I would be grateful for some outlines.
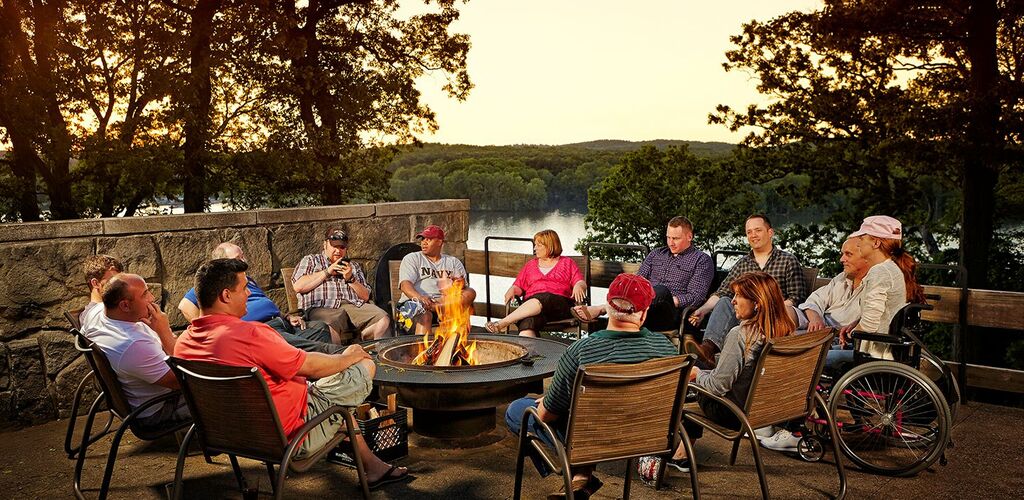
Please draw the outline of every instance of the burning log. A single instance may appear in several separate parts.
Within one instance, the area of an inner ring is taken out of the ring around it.
[[[433,365],[440,354],[444,343],[444,337],[440,336],[435,336],[429,346],[417,355],[417,357],[413,360],[413,364],[420,365]]]
[[[461,334],[457,332],[455,332],[444,338],[444,345],[434,363],[435,366],[453,366],[453,361],[457,360],[458,348],[460,344]]]

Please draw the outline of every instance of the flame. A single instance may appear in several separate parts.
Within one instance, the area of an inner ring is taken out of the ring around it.
[[[464,280],[454,280],[452,284],[442,291],[441,306],[438,311],[439,325],[433,336],[425,335],[423,341],[420,353],[414,360],[414,364],[435,364],[437,361],[428,361],[428,357],[436,357],[439,353],[429,352],[437,343],[437,350],[446,343],[450,336],[455,335],[458,343],[452,351],[457,357],[451,361],[453,365],[465,364],[474,365],[478,364],[476,353],[476,341],[468,342],[471,315],[472,309],[462,306],[462,292],[464,285]]]

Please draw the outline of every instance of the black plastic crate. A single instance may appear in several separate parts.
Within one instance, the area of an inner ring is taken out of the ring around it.
[[[371,450],[383,461],[389,462],[408,456],[408,429],[407,422],[408,408],[399,406],[394,414],[386,415],[371,419],[357,421],[364,439]],[[351,467],[355,466],[352,456],[351,444],[343,442],[328,454],[327,460]],[[371,403],[371,406],[379,411],[387,409],[387,405],[380,403]]]

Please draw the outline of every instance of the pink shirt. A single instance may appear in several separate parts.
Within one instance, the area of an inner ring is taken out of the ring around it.
[[[526,297],[530,297],[539,293],[550,293],[572,298],[572,287],[579,281],[583,280],[583,276],[574,260],[568,257],[560,256],[556,264],[546,275],[541,272],[536,258],[532,259],[526,263],[519,273],[513,285],[523,289]]]
[[[303,425],[307,406],[307,387],[305,378],[296,374],[306,359],[306,353],[290,345],[272,328],[262,323],[245,321],[233,316],[222,314],[213,314],[199,317],[192,321],[190,327],[178,338],[173,355],[182,359],[204,361],[233,366],[254,366],[260,369],[267,383],[285,434],[289,436]]]

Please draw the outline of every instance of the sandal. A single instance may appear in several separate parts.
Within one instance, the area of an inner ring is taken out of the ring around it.
[[[588,324],[596,321],[596,317],[591,316],[588,306],[584,305],[578,305],[571,308],[570,311],[571,315],[578,321],[585,324]]]
[[[484,326],[489,333],[500,333],[504,330],[497,321],[490,321],[492,322],[487,322]]]
[[[392,465],[381,478],[374,481],[369,482],[368,486],[370,490],[374,490],[384,485],[405,480],[411,477],[407,469],[397,475],[393,475],[394,472],[399,469],[399,466]]]

